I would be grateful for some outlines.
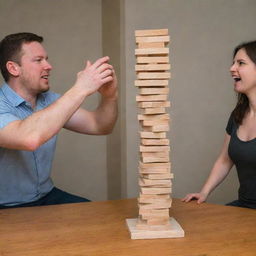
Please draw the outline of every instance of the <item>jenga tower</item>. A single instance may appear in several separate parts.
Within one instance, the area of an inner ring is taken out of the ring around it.
[[[171,180],[174,176],[171,172],[170,153],[170,144],[167,135],[169,128],[170,118],[167,109],[171,105],[168,99],[169,91],[170,68],[169,59],[169,50],[168,46],[170,39],[167,28],[158,30],[137,30],[135,33],[137,48],[135,51],[137,62],[135,66],[137,77],[135,81],[135,86],[139,88],[139,93],[136,97],[139,112],[138,117],[141,126],[140,137],[140,147],[139,178],[140,194],[138,199],[139,215],[138,219],[128,219],[127,223],[130,230],[132,239],[155,238],[180,237],[184,236],[184,232],[177,222],[172,218],[170,218],[169,211],[172,202],[171,195],[172,184]]]

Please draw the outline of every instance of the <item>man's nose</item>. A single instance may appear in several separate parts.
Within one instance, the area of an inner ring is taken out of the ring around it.
[[[50,61],[45,60],[45,62],[44,69],[51,70],[52,70],[52,65],[48,62]]]

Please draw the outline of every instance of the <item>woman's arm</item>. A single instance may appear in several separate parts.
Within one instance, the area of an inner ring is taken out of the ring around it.
[[[225,179],[233,165],[233,163],[228,154],[228,147],[230,140],[230,135],[226,134],[225,137],[223,146],[221,152],[214,165],[207,180],[199,193],[191,193],[186,195],[182,200],[182,201],[187,202],[191,201],[193,199],[197,199],[197,202],[200,203],[204,202],[212,191]]]

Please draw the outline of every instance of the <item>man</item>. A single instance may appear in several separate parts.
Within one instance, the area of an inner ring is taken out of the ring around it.
[[[109,58],[104,56],[92,64],[88,60],[85,68],[77,74],[77,79],[74,85],[62,96],[49,91],[49,77],[52,67],[48,61],[48,56],[42,44],[43,38],[32,33],[17,33],[5,37],[0,43],[0,68],[6,83],[0,88],[0,208],[79,202],[90,200],[69,194],[54,187],[50,175],[57,134],[63,127],[79,133],[97,135],[111,133],[117,117],[117,80],[112,66],[108,64]],[[79,107],[85,101],[88,96],[98,91],[101,95],[101,101],[97,109],[91,112]]]

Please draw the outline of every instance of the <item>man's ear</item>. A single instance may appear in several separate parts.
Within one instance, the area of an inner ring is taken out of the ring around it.
[[[17,63],[12,61],[8,61],[6,64],[6,67],[8,71],[11,75],[15,77],[19,76],[20,72],[20,67]]]

